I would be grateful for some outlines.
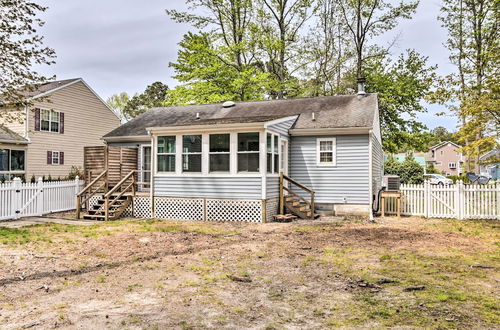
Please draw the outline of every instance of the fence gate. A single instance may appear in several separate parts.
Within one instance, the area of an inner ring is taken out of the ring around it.
[[[75,196],[84,186],[84,182],[77,179],[70,181],[44,182],[40,179],[35,183],[23,183],[17,178],[11,183],[0,184],[0,220],[15,219],[22,217],[33,216],[40,216],[49,213],[66,211],[75,209],[76,201]]]

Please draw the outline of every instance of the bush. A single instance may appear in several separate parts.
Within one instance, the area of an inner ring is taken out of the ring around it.
[[[426,173],[429,174],[441,174],[439,170],[437,170],[432,164],[426,168]]]
[[[72,166],[70,171],[67,177],[68,180],[74,180],[77,176],[81,179],[84,179],[84,175],[83,170],[81,167],[77,166]]]
[[[36,183],[36,179],[34,175],[33,174],[30,180],[31,183]]]
[[[469,183],[469,180],[465,177],[467,176],[463,174],[459,176],[454,175],[450,176],[447,176],[447,178],[453,180],[453,183],[455,183],[459,180],[460,180],[465,183]]]
[[[384,164],[385,175],[386,174],[396,175],[400,176],[401,183],[408,184],[418,184],[424,182],[423,173],[424,175],[424,170],[422,166],[417,162],[416,162],[412,156],[408,156],[403,163],[397,161],[391,156]]]

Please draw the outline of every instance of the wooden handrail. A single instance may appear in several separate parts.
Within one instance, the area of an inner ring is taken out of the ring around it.
[[[287,176],[282,172],[280,172],[280,178],[279,182],[280,186],[279,192],[280,198],[280,214],[284,215],[285,207],[285,198],[284,191],[286,191],[291,195],[300,199],[310,206],[311,216],[314,217],[315,211],[315,191],[309,188]],[[291,183],[304,190],[310,194],[310,201],[306,200],[305,198],[294,192],[289,188],[284,186],[284,181],[286,180]]]
[[[293,184],[310,193],[314,193],[314,190],[311,189],[298,182],[291,178],[283,174],[283,178]]]
[[[107,174],[108,170],[106,169],[100,174],[90,183],[77,194],[78,197],[82,195],[87,192],[87,190],[91,187],[105,175]]]
[[[111,196],[114,192],[120,188],[123,183],[136,173],[137,170],[133,170],[130,172],[121,180],[110,190],[103,196],[106,198],[107,198]]]

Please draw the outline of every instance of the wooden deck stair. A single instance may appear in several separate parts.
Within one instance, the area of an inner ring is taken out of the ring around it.
[[[286,209],[297,216],[303,219],[314,219],[320,216],[315,213],[315,204],[314,199],[315,195],[315,191],[303,185],[280,172],[280,214],[284,214]],[[290,188],[285,186],[285,181],[299,188],[311,196],[309,200],[296,193]]]
[[[139,172],[149,172],[149,170],[134,170],[130,172],[124,177],[113,187],[109,190],[108,170],[105,170],[80,192],[77,196],[76,218],[79,219],[82,215],[84,219],[99,220],[116,220],[123,214],[132,201],[137,192],[137,186],[150,185],[150,182],[137,182],[136,175]],[[89,202],[92,196],[102,197],[96,203],[90,207]],[[82,206],[85,206],[86,211],[82,212]]]
[[[125,195],[118,197],[115,195],[110,197],[114,199],[116,198],[116,202],[112,206],[108,207],[108,220],[114,220],[118,219],[132,202],[132,195]],[[100,198],[95,205],[89,208],[88,212],[82,212],[82,218],[92,220],[105,220],[106,216],[105,200],[103,195],[101,200]]]

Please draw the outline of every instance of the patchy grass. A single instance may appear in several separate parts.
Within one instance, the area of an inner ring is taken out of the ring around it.
[[[12,280],[2,286],[0,297],[0,322],[21,328],[34,322],[45,322],[40,327],[48,327],[58,322],[70,322],[79,327],[186,328],[258,328],[262,329],[303,328],[495,328],[500,322],[498,277],[500,260],[499,225],[494,221],[472,221],[408,219],[403,218],[377,223],[354,221],[328,223],[254,224],[122,220],[86,226],[47,224],[17,229],[0,228],[0,280]],[[42,314],[54,315],[52,319],[39,321],[37,317]],[[102,315],[102,310],[114,310],[109,319]],[[32,274],[39,275],[41,279],[22,279]],[[34,292],[38,294],[27,295],[20,292]]]

